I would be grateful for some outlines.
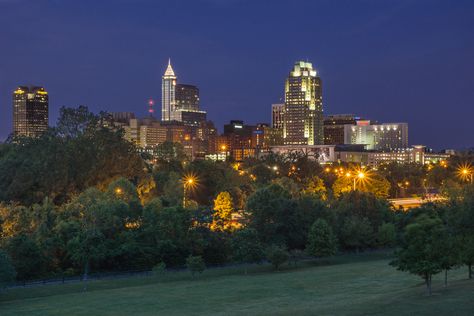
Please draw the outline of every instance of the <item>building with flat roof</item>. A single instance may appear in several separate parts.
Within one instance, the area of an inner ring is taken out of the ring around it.
[[[408,123],[395,123],[371,124],[371,122],[367,120],[358,120],[355,125],[344,125],[344,144],[361,144],[366,145],[366,150],[387,151],[388,152],[406,148],[408,147]]]
[[[19,86],[13,93],[13,135],[16,136],[38,137],[48,129],[49,117],[49,99],[48,92],[43,87],[35,86]]]

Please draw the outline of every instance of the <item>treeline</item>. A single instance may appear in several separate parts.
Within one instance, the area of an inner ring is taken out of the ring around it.
[[[99,271],[142,269],[149,269],[162,262],[168,267],[183,267],[188,256],[200,256],[207,265],[218,265],[234,262],[259,262],[281,252],[285,254],[306,250],[309,255],[326,256],[335,254],[338,249],[354,251],[393,245],[396,235],[395,221],[396,217],[386,202],[367,193],[353,192],[342,196],[331,208],[317,196],[305,195],[294,198],[281,185],[273,184],[260,188],[250,196],[247,205],[248,212],[242,220],[242,224],[228,224],[233,221],[225,210],[231,194],[221,194],[215,204],[216,212],[205,208],[186,209],[179,206],[164,206],[161,198],[154,198],[142,206],[135,186],[123,178],[110,183],[105,192],[91,187],[59,207],[48,200],[27,207],[16,205],[1,205],[0,212],[3,250],[8,254],[17,273],[17,280],[24,280],[57,275],[69,275]]]

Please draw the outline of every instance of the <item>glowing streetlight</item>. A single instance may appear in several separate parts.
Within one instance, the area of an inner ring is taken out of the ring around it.
[[[119,187],[118,186],[115,190],[115,193],[118,195],[122,194],[123,190]]]
[[[183,178],[183,207],[186,207],[186,200],[187,190],[188,188],[193,189],[197,184],[197,179],[194,175],[190,174],[192,175],[188,175]]]
[[[464,180],[468,181],[471,183],[473,183],[473,179],[474,171],[471,165],[467,163],[458,167],[458,171],[457,172],[459,177]]]

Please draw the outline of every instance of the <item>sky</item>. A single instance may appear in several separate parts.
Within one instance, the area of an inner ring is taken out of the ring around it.
[[[201,106],[221,132],[223,124],[232,119],[243,119],[246,123],[271,122],[271,104],[280,102],[284,95],[284,81],[296,60],[312,61],[323,82],[323,101],[325,114],[351,113],[381,122],[409,122],[409,144],[423,144],[436,149],[473,147],[474,141],[474,1],[470,0],[267,0],[4,0],[0,0],[0,140],[5,139],[11,131],[12,113],[11,93],[19,85],[43,85],[50,94],[50,124],[55,125],[60,106],[87,105],[92,111],[133,111],[140,117],[146,116],[147,99],[152,98],[160,105],[162,77],[169,57],[180,83],[194,84],[200,88]]]

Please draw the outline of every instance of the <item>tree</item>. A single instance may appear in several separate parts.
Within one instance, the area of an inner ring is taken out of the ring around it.
[[[11,261],[17,272],[18,280],[27,280],[39,277],[44,273],[44,258],[42,255],[41,250],[32,238],[24,234],[20,234],[9,239],[6,243],[5,249],[11,259]]]
[[[249,212],[249,227],[257,231],[260,241],[267,244],[274,244],[285,245],[290,249],[297,248],[299,236],[298,232],[301,228],[298,221],[296,204],[292,201],[289,193],[280,186],[275,184],[271,184],[258,190],[248,199],[247,208]]]
[[[289,257],[289,253],[283,248],[275,245],[271,245],[266,251],[266,256],[267,258],[271,263],[275,270],[279,270],[279,267],[284,263],[288,261]]]
[[[383,177],[379,175],[374,173],[370,173],[370,178],[368,177],[366,181],[361,182],[356,185],[356,191],[371,193],[379,198],[387,198],[389,195],[390,187],[390,183]],[[345,193],[349,192],[354,191],[353,182],[354,178],[352,177],[341,176],[334,182],[333,187],[333,192],[334,196],[338,197]]]
[[[390,223],[384,223],[378,228],[377,237],[377,244],[382,247],[390,247],[394,245],[396,238],[396,228],[394,224]]]
[[[429,296],[432,292],[432,275],[439,273],[443,268],[443,258],[444,254],[440,245],[446,236],[446,230],[441,220],[437,217],[430,217],[423,214],[417,218],[413,223],[408,225],[405,229],[403,237],[403,242],[400,249],[395,252],[396,259],[390,263],[399,270],[404,271],[421,276],[425,281]]]
[[[13,282],[16,276],[16,272],[8,255],[4,251],[0,249],[0,290],[4,287],[8,285],[9,283]]]
[[[327,191],[323,180],[317,176],[313,176],[313,177],[307,180],[306,183],[303,193],[308,194],[314,195],[318,197],[323,200],[326,200],[327,196]]]
[[[214,201],[214,213],[213,218],[214,216],[213,227],[219,230],[224,230],[230,228],[230,222],[232,217],[233,207],[233,201],[231,196],[229,192],[221,192]]]
[[[260,262],[264,257],[264,251],[263,247],[259,241],[257,232],[253,229],[245,228],[234,233],[232,243],[232,252],[236,261],[242,263],[249,263]],[[245,266],[245,274],[247,274],[247,266]]]
[[[324,219],[317,219],[313,224],[310,229],[308,239],[308,244],[306,250],[310,255],[318,257],[324,257],[331,256],[335,254],[337,250],[337,240],[332,230],[332,229]]]
[[[205,269],[206,267],[203,258],[200,256],[188,256],[186,260],[186,265],[188,269],[191,272],[193,279],[196,273],[197,273],[201,274]]]
[[[351,216],[344,220],[340,233],[340,240],[343,245],[348,249],[354,249],[358,252],[364,249],[372,244],[373,236],[373,230],[367,218],[362,218]]]

